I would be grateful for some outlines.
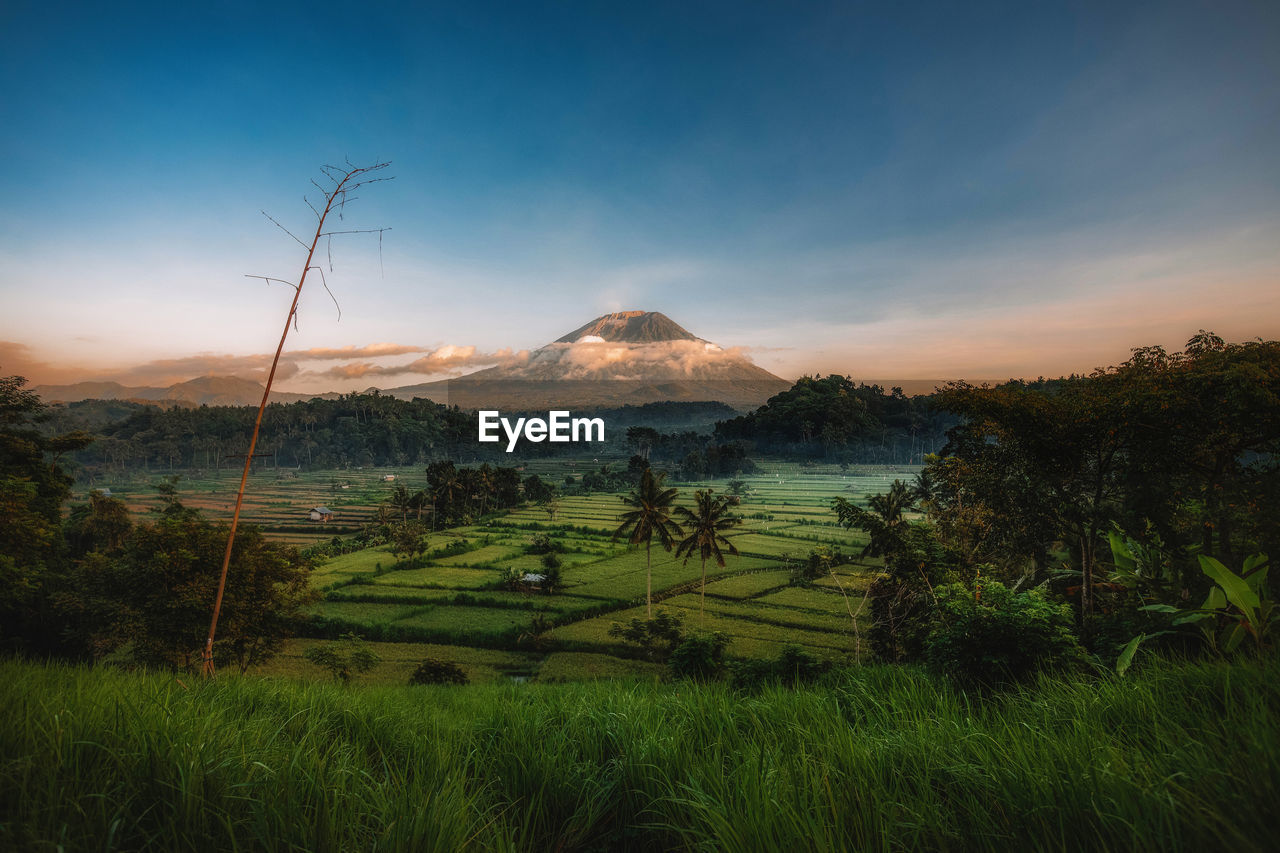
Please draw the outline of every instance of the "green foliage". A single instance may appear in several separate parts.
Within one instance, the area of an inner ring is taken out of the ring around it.
[[[771,398],[765,406],[748,415],[717,424],[717,437],[742,438],[783,448],[836,446],[842,447],[869,433],[876,423],[858,386],[845,376],[830,375],[826,377],[802,377],[789,389]]]
[[[1220,654],[1232,654],[1248,641],[1247,648],[1259,655],[1273,647],[1280,623],[1280,611],[1269,597],[1267,589],[1268,557],[1264,554],[1254,554],[1246,559],[1239,575],[1216,559],[1200,555],[1199,560],[1202,570],[1214,583],[1200,608],[1192,609],[1160,604],[1145,606],[1146,611],[1171,615],[1173,628],[1192,624],[1197,628],[1209,647]]]
[[[429,548],[427,528],[420,522],[414,521],[405,521],[391,527],[390,544],[392,554],[403,559],[409,559],[425,553]]]
[[[819,658],[798,646],[786,646],[775,660],[740,660],[729,663],[732,686],[738,689],[754,691],[772,683],[795,687],[814,683],[833,668],[830,661]]]
[[[522,487],[524,496],[527,501],[538,504],[546,504],[556,496],[556,486],[543,480],[535,474],[531,474],[522,481]]]
[[[776,662],[776,670],[779,676],[784,682],[793,684],[812,683],[832,668],[830,661],[820,659],[808,652],[796,646],[787,646],[781,653]]]
[[[306,660],[329,671],[335,680],[345,684],[350,682],[354,676],[369,671],[380,662],[381,658],[361,637],[353,632],[347,632],[337,641],[311,647],[303,653]]]
[[[1114,568],[1108,580],[1134,592],[1142,603],[1158,602],[1168,597],[1175,581],[1171,558],[1166,553],[1158,533],[1149,532],[1149,541],[1145,543],[1129,537],[1117,528],[1111,531],[1108,537]]]
[[[829,546],[820,546],[810,550],[805,560],[790,564],[790,583],[795,586],[806,586],[821,578],[828,577],[834,567],[848,564],[852,561],[837,548],[833,548]]]
[[[1158,662],[1124,679],[1074,678],[1033,683],[995,702],[975,702],[914,667],[860,666],[834,672],[815,687],[744,695],[718,684],[605,681],[512,690],[509,685],[469,685],[427,702],[418,687],[360,687],[248,677],[178,684],[172,676],[0,661],[0,754],[7,756],[0,788],[0,850],[417,850],[924,850],[1273,850],[1274,792],[1270,774],[1280,752],[1280,657],[1234,664]]]
[[[646,660],[662,662],[667,660],[675,649],[684,640],[683,621],[681,617],[659,610],[656,616],[650,619],[632,619],[627,626],[615,622],[608,630],[608,635],[639,646]]]
[[[133,526],[115,551],[90,551],[77,562],[70,585],[57,596],[61,611],[75,616],[76,628],[95,657],[129,647],[134,663],[190,670],[205,642],[228,536],[226,525],[214,525],[170,496],[154,521]],[[301,619],[303,607],[319,597],[310,584],[310,564],[295,548],[269,542],[255,525],[241,526],[232,551],[213,659],[221,666],[233,661],[241,671],[270,657]]]
[[[87,446],[92,438],[79,432],[50,438],[37,429],[48,413],[37,395],[23,387],[27,381],[21,376],[0,377],[0,643],[41,647],[48,648],[56,643],[56,638],[48,636],[47,585],[49,574],[58,572],[62,505],[69,495],[72,480],[56,462],[58,455]]]
[[[550,522],[554,523],[556,516],[560,512],[561,504],[559,498],[554,494],[543,503],[543,509],[546,513]]]
[[[552,594],[560,590],[563,585],[563,572],[560,565],[560,560],[555,554],[547,554],[543,560],[542,578],[538,585],[546,594]]]
[[[679,524],[671,519],[678,490],[663,487],[666,474],[655,474],[652,468],[646,466],[641,474],[638,485],[630,494],[622,498],[622,502],[627,508],[619,517],[619,525],[613,533],[613,540],[623,537],[631,544],[644,543],[646,550],[646,602],[648,615],[652,617],[652,584],[651,551],[652,540],[656,537],[663,550],[670,551],[677,537],[684,533]]]
[[[843,497],[834,498],[832,504],[840,524],[846,528],[859,529],[868,533],[869,539],[861,554],[862,557],[879,557],[892,554],[904,547],[903,538],[907,525],[904,513],[914,508],[915,497],[910,488],[900,480],[894,480],[889,492],[871,496],[868,501],[868,509],[862,509]]]
[[[523,579],[526,573],[526,570],[513,566],[507,566],[500,571],[499,587],[513,591],[517,591],[523,588]]]
[[[1167,630],[1168,619],[1151,608],[1152,602],[1161,605],[1161,609],[1179,599],[1174,569],[1174,561],[1158,534],[1148,526],[1141,539],[1130,536],[1117,527],[1108,534],[1113,566],[1106,583],[1100,585],[1100,599],[1106,607],[1090,625],[1090,631],[1085,638],[1090,652],[1103,660],[1114,660],[1117,673],[1123,675],[1132,665],[1140,648],[1158,645],[1167,649],[1176,649],[1180,644],[1177,631]]]
[[[459,467],[447,459],[432,462],[426,467],[427,485],[422,494],[423,508],[429,507],[436,524],[443,526],[469,524],[488,512],[515,507],[523,502],[522,484],[519,471],[515,468],[497,467],[484,463],[477,467]]]
[[[94,491],[89,494],[89,503],[73,506],[64,528],[64,534],[73,556],[79,558],[92,551],[100,551],[104,553],[116,553],[123,547],[134,525],[126,505],[121,501]]]
[[[1120,676],[1124,676],[1131,666],[1137,650],[1144,641],[1149,638],[1147,634],[1140,633],[1135,636],[1123,647],[1118,656],[1115,668],[1116,674]]]
[[[919,661],[923,659],[926,640],[932,628],[937,601],[934,589],[940,585],[957,582],[958,578],[956,567],[960,560],[959,556],[939,539],[935,527],[922,523],[911,523],[905,530],[901,547],[892,554],[885,565],[886,573],[873,581],[869,590],[872,625],[868,635],[872,650],[880,660],[895,662]]]
[[[1237,555],[1280,547],[1280,341],[1230,344],[1204,331],[1189,340],[1184,352],[1171,354],[1158,347],[1139,348],[1125,364],[1078,377],[1030,383],[1014,382],[992,388],[953,384],[941,395],[940,403],[965,419],[950,435],[942,456],[929,462],[927,511],[946,541],[977,563],[995,563],[1013,578],[1029,566],[1043,575],[1054,543],[1064,543],[1079,580],[1068,592],[1079,595],[1087,631],[1092,629],[1100,551],[1113,524],[1131,531],[1144,530],[1143,543],[1168,556],[1143,566],[1144,554],[1129,552],[1132,568],[1118,567],[1116,580],[1149,597],[1161,583],[1175,584],[1174,596],[1199,596],[1205,585],[1194,553],[1236,565]]]
[[[1037,590],[1015,593],[997,581],[983,582],[977,592],[958,583],[937,588],[938,607],[935,625],[928,638],[925,657],[934,670],[966,685],[993,686],[1028,680],[1042,670],[1068,670],[1085,662],[1085,653],[1074,633],[1074,619],[1069,605],[1051,603]]]
[[[411,675],[408,681],[409,685],[447,685],[454,684],[458,685],[467,684],[469,680],[465,672],[458,664],[433,658],[427,658],[422,661]]]
[[[705,602],[706,572],[706,562],[710,557],[720,567],[725,566],[724,549],[733,556],[738,554],[738,548],[724,536],[725,532],[741,524],[742,518],[730,514],[731,508],[736,505],[734,501],[724,496],[715,496],[711,490],[700,490],[695,493],[695,505],[693,509],[682,506],[676,508],[685,538],[678,543],[675,556],[686,561],[696,554],[700,557],[702,567],[701,596]]]
[[[728,637],[720,633],[698,634],[688,637],[672,650],[668,660],[668,666],[675,677],[700,681],[708,681],[718,678],[724,670],[724,653],[729,641]]]
[[[552,538],[550,534],[542,533],[538,533],[533,536],[528,545],[525,546],[525,552],[530,554],[539,555],[551,554],[551,553],[564,550],[564,544],[557,541]]]

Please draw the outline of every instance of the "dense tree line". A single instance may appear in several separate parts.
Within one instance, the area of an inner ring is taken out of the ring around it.
[[[476,439],[476,414],[423,399],[406,401],[372,392],[267,406],[257,450],[267,466],[334,470],[362,466],[426,464],[440,458],[461,462],[511,459],[501,445],[480,444]],[[239,467],[251,433],[256,410],[246,406],[175,406],[168,408],[124,401],[92,400],[52,408],[44,431],[49,435],[78,431],[92,434],[98,439],[68,457],[87,478],[130,470],[165,471],[188,469],[214,470]],[[592,445],[595,452],[623,451],[627,426],[640,425],[644,428],[707,427],[734,412],[722,403],[663,402],[609,409],[585,410],[575,415],[606,418],[606,445]],[[706,434],[687,429],[667,442],[678,464],[692,451],[707,455]],[[583,452],[581,445],[524,442],[519,449],[523,458]],[[718,472],[713,449],[710,464],[703,462],[704,474]],[[545,411],[524,414],[545,417]],[[503,413],[514,419],[520,412]]]
[[[821,457],[835,462],[903,464],[920,463],[925,455],[940,448],[947,430],[956,420],[933,395],[908,397],[897,386],[887,392],[881,386],[855,383],[846,376],[832,375],[824,377],[802,377],[791,388],[775,396],[754,412],[715,424],[715,440],[722,442],[745,442],[749,451],[807,458]]]
[[[405,401],[375,393],[346,395],[336,399],[317,399],[287,404],[271,403],[265,410],[257,450],[269,465],[334,469],[378,465],[405,465],[479,449],[475,441],[475,416],[426,400]],[[98,440],[75,456],[88,474],[118,472],[128,469],[167,470],[194,468],[213,470],[241,465],[254,423],[256,408],[244,406],[202,406],[197,408],[141,406],[122,420],[97,426]],[[84,416],[85,406],[68,410],[68,417]]]
[[[753,472],[756,466],[748,456],[746,444],[740,441],[717,441],[714,436],[689,430],[664,434],[652,427],[634,426],[627,429],[625,433],[627,447],[645,463],[662,464],[679,472],[680,476],[689,479],[728,477]],[[633,458],[631,466],[634,470],[638,464]]]
[[[887,574],[872,587],[876,648],[889,659],[936,658],[941,666],[968,660],[961,634],[1007,664],[1041,640],[1075,658],[1061,620],[1064,607],[1083,646],[1113,659],[1125,648],[1129,657],[1145,638],[1185,645],[1189,628],[1198,626],[1211,649],[1274,648],[1280,615],[1268,599],[1265,555],[1280,552],[1280,342],[1229,343],[1202,331],[1179,353],[1143,347],[1122,365],[1063,380],[978,387],[956,382],[939,395],[939,403],[962,417],[940,454],[930,457],[913,489],[901,483],[863,508],[837,498],[835,507],[842,522],[869,532],[869,553],[884,556]],[[903,514],[918,506],[926,520],[910,524]],[[1039,630],[1035,643],[1020,632]]]

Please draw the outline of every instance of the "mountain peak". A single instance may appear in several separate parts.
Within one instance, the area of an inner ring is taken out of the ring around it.
[[[629,310],[602,315],[576,330],[558,339],[556,343],[581,343],[585,337],[588,341],[618,343],[647,343],[678,340],[697,341],[701,340],[660,312],[648,312],[640,310]]]

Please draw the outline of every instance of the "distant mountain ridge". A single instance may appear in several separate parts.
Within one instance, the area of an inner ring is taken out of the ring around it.
[[[89,381],[65,385],[43,385],[32,388],[46,402],[77,402],[88,399],[125,400],[163,404],[214,405],[259,405],[265,386],[255,381],[232,376],[203,376],[166,387],[138,386],[126,386],[114,381]],[[326,395],[273,391],[271,397],[272,402],[293,402]]]
[[[633,310],[605,314],[542,347],[496,366],[453,379],[382,389],[366,389],[405,399],[421,397],[464,408],[498,408],[521,409],[624,406],[666,401],[720,401],[740,410],[753,409],[792,384],[753,364],[739,349],[727,349],[698,337],[662,313]],[[88,399],[125,400],[163,405],[258,405],[264,387],[255,381],[238,377],[209,375],[165,387],[127,386],[111,381],[90,381],[66,385],[42,385],[32,389],[48,402],[76,402]],[[271,402],[291,402],[319,397],[334,398],[338,393],[310,394],[272,391]]]

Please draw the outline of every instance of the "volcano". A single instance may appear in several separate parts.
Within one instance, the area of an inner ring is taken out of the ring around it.
[[[719,401],[741,410],[754,409],[791,384],[752,363],[739,348],[725,348],[694,335],[662,313],[634,310],[603,315],[539,349],[514,356],[505,363],[455,379],[389,389],[384,392],[401,398],[424,397],[464,408],[534,409],[626,406],[662,401]]]
[[[633,343],[638,344],[680,340],[701,341],[662,313],[633,310],[608,314],[602,316],[558,339],[555,343],[567,343],[592,342]]]

